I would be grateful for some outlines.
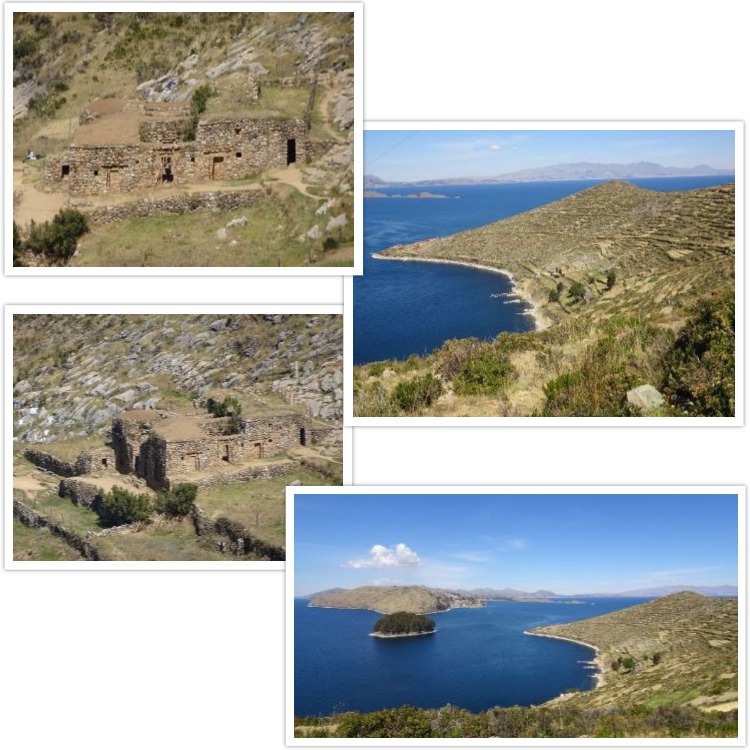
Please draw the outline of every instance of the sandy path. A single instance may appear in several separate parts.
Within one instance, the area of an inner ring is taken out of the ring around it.
[[[21,226],[27,224],[33,219],[38,222],[51,220],[58,211],[67,205],[67,197],[62,193],[43,193],[35,184],[24,184],[23,180],[28,168],[23,162],[13,161],[13,184],[14,196],[18,193],[21,197],[17,205],[14,205],[13,220]]]
[[[318,201],[323,199],[319,196],[314,195],[308,191],[308,187],[303,181],[303,176],[301,170],[296,166],[291,165],[267,171],[264,175],[270,179],[275,180],[293,187],[301,193]]]

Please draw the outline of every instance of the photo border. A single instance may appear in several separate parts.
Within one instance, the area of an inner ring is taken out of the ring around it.
[[[498,416],[476,417],[423,417],[413,416],[391,417],[358,417],[353,415],[353,389],[345,392],[345,422],[346,426],[391,427],[478,427],[517,426],[530,427],[603,426],[634,427],[657,426],[661,427],[692,426],[715,427],[740,427],[744,425],[744,137],[744,122],[731,120],[709,121],[508,121],[438,121],[434,122],[414,121],[365,121],[365,130],[422,130],[427,131],[460,130],[470,131],[481,130],[628,130],[725,130],[735,132],[735,297],[736,313],[735,376],[735,415],[731,417],[553,417],[506,417]],[[353,347],[354,343],[353,298],[353,278],[347,278],[344,283],[345,325],[345,365],[348,382],[353,383]]]
[[[93,3],[71,2],[28,2],[6,3],[4,7],[5,43],[4,57],[5,87],[4,113],[6,123],[13,123],[12,50],[13,24],[12,13],[26,11],[56,13],[75,11],[111,10],[115,12],[145,11],[150,12],[290,12],[295,13],[352,12],[354,17],[354,109],[353,134],[354,158],[353,162],[354,214],[354,265],[349,267],[331,266],[327,267],[219,266],[156,266],[143,268],[134,266],[58,267],[14,267],[12,255],[13,184],[13,127],[5,127],[4,154],[5,193],[4,210],[5,222],[4,237],[5,241],[4,272],[6,276],[119,276],[123,277],[158,276],[325,276],[349,277],[363,274],[363,132],[364,40],[363,27],[364,3],[347,0],[344,2],[261,2],[257,3],[229,2],[187,2],[181,3],[115,2]]]
[[[746,609],[747,577],[747,540],[746,487],[742,485],[547,485],[459,486],[400,485],[396,486],[361,485],[350,487],[287,487],[287,563],[285,579],[285,669],[285,746],[310,746],[329,747],[334,745],[363,746],[531,746],[597,747],[602,746],[667,746],[671,747],[692,746],[746,746],[747,676],[747,616]],[[294,738],[294,574],[295,569],[294,504],[295,495],[380,495],[384,494],[449,494],[499,495],[540,494],[546,495],[587,494],[617,495],[622,494],[733,494],[737,494],[738,564],[738,738],[449,738]]]
[[[9,305],[4,305],[5,323],[4,371],[5,389],[5,448],[4,455],[5,477],[5,499],[4,569],[10,571],[44,571],[75,570],[79,571],[136,570],[182,571],[205,570],[280,571],[285,569],[285,561],[37,561],[17,561],[13,559],[13,420],[13,316],[17,314],[104,315],[214,314],[248,315],[260,314],[321,315],[343,315],[342,305],[93,305]],[[342,426],[344,486],[352,483],[352,431]],[[347,384],[344,372],[344,390]]]

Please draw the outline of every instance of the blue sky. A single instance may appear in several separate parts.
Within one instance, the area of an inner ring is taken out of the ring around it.
[[[365,172],[389,181],[413,181],[445,178],[491,176],[521,169],[582,161],[625,164],[646,161],[673,167],[691,167],[704,164],[720,169],[734,170],[734,131],[649,131],[645,130],[601,131],[414,131],[402,130],[388,131],[366,130],[364,141]]]
[[[738,580],[737,495],[453,495],[389,494],[327,495],[297,494],[294,507],[295,595],[302,595],[337,586],[346,588],[370,584],[421,584],[439,587],[510,587],[531,591],[543,588],[562,594],[616,592],[661,585],[736,585]]]

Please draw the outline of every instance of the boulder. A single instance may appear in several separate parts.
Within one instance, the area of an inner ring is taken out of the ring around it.
[[[660,392],[653,386],[649,384],[644,384],[628,391],[626,396],[629,405],[634,408],[644,412],[650,411],[659,407],[664,403],[664,398]]]

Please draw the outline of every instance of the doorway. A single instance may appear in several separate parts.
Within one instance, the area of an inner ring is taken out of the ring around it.
[[[223,180],[226,176],[226,170],[224,156],[214,156],[212,160],[211,171],[211,180]]]
[[[296,139],[287,139],[287,166],[296,162]]]
[[[300,427],[300,445],[305,447],[306,443],[306,428],[302,427],[301,429]]]

